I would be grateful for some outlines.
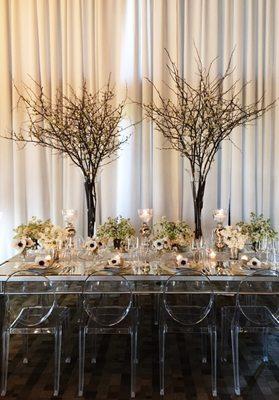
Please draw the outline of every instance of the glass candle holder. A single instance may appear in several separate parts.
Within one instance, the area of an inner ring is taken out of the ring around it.
[[[63,219],[66,224],[68,225],[70,224],[75,225],[77,221],[77,218],[78,214],[77,210],[73,209],[63,209],[62,212]]]
[[[217,221],[215,222],[220,223],[224,224],[225,221],[227,217],[227,211],[224,209],[217,209],[213,211],[213,217],[214,221]]]
[[[138,212],[139,217],[142,221],[143,222],[148,223],[152,219],[153,213],[153,209],[139,209]]]
[[[63,209],[62,212],[63,218],[66,225],[65,229],[67,230],[67,234],[68,238],[67,245],[69,248],[73,248],[74,246],[74,240],[73,240],[76,234],[76,228],[75,228],[77,220],[77,214],[78,216],[77,210],[71,209]]]

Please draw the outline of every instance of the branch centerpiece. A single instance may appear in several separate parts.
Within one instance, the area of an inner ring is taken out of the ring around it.
[[[51,149],[60,155],[68,158],[81,170],[84,180],[84,186],[86,195],[87,207],[88,236],[93,237],[95,228],[97,195],[96,190],[97,175],[102,166],[110,163],[116,159],[122,146],[128,140],[129,136],[123,132],[135,124],[123,126],[122,122],[125,116],[124,109],[127,102],[127,98],[116,104],[116,92],[109,79],[105,87],[94,93],[90,92],[85,81],[80,91],[75,91],[72,87],[68,96],[58,88],[54,100],[47,96],[42,85],[34,81],[35,89],[24,85],[25,90],[21,93],[16,87],[19,97],[18,104],[23,104],[27,116],[27,120],[18,131],[12,131],[8,138],[24,145],[30,143]]]
[[[201,219],[204,202],[204,195],[208,176],[216,155],[223,141],[230,138],[231,134],[235,128],[246,125],[260,117],[273,107],[275,102],[265,105],[264,96],[257,98],[249,104],[244,104],[241,100],[245,93],[246,83],[240,86],[238,81],[231,82],[233,72],[232,63],[233,52],[224,73],[213,75],[212,69],[215,59],[205,68],[197,51],[197,79],[196,83],[187,80],[180,71],[167,52],[169,62],[167,66],[171,84],[166,84],[175,100],[164,96],[152,81],[148,79],[157,98],[149,103],[142,105],[146,115],[154,124],[156,130],[161,133],[167,142],[165,149],[174,149],[189,161],[195,224],[195,238],[199,239],[202,235],[202,223]]]

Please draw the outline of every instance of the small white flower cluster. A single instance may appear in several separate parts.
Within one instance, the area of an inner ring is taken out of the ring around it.
[[[158,239],[153,242],[153,244],[154,248],[158,251],[166,250],[170,250],[171,248],[171,244],[169,239],[165,237],[165,238]]]
[[[135,230],[131,223],[129,218],[125,218],[121,216],[114,218],[109,217],[105,223],[101,225],[97,228],[97,236],[108,240],[111,239],[119,239],[124,240],[134,235],[135,231]]]
[[[68,237],[68,233],[67,230],[56,225],[51,226],[53,227],[46,228],[44,232],[40,235],[39,242],[40,245],[44,248],[48,250],[49,249],[53,249],[62,248]]]
[[[12,246],[20,252],[32,248],[36,249],[40,246],[46,249],[55,249],[62,246],[67,240],[68,234],[67,230],[60,227],[61,226],[53,225],[49,219],[44,221],[40,220],[33,216],[26,224],[19,225],[15,230],[15,234]]]
[[[221,235],[222,235],[224,239],[224,243],[230,248],[236,248],[240,250],[243,249],[248,238],[248,235],[242,233],[242,231],[240,227],[236,226],[227,226],[222,230],[221,231]]]
[[[191,244],[194,235],[192,230],[188,224],[184,221],[168,221],[166,217],[163,216],[159,222],[155,226],[155,238],[159,240],[162,238],[168,238],[170,245],[181,246],[187,246]]]

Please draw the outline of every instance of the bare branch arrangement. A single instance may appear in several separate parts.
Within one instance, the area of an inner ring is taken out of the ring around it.
[[[238,81],[229,84],[233,71],[232,64],[232,53],[225,72],[212,77],[212,66],[215,60],[211,62],[208,68],[204,67],[199,56],[197,60],[197,83],[193,85],[180,75],[176,65],[167,52],[169,61],[167,68],[173,85],[169,87],[174,95],[175,101],[164,97],[150,79],[149,81],[158,97],[158,102],[154,101],[148,104],[142,104],[146,116],[152,120],[156,129],[167,139],[168,145],[164,148],[171,148],[176,150],[189,160],[191,175],[195,222],[195,235],[197,239],[202,236],[201,215],[203,207],[203,201],[207,177],[221,143],[224,139],[229,139],[232,132],[236,127],[250,123],[260,117],[274,106],[275,102],[265,105],[263,96],[248,104],[242,104],[241,99],[247,83],[240,86]]]
[[[101,167],[115,160],[122,145],[128,140],[129,136],[123,132],[133,125],[122,127],[121,122],[125,116],[124,111],[126,103],[126,98],[121,102],[115,105],[115,90],[109,79],[105,87],[93,94],[88,90],[85,82],[79,94],[70,87],[70,94],[65,96],[60,89],[56,93],[54,102],[45,94],[43,87],[35,81],[35,90],[25,85],[23,94],[18,91],[19,99],[18,105],[23,104],[28,117],[26,122],[18,132],[12,131],[9,139],[24,144],[30,143],[52,149],[62,156],[66,156],[82,171],[87,201],[88,235],[93,236],[94,232],[96,213],[96,180],[97,174]]]

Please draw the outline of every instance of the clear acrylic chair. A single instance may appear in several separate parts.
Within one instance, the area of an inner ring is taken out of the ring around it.
[[[279,273],[271,270],[259,270],[246,277],[240,282],[236,298],[236,303],[234,307],[223,307],[222,312],[222,334],[223,350],[226,354],[226,349],[228,338],[228,327],[230,327],[230,333],[231,339],[234,379],[234,390],[236,395],[240,395],[239,358],[239,333],[248,332],[258,334],[262,334],[263,340],[263,361],[268,362],[268,335],[270,331],[278,331],[279,327]]]
[[[54,335],[55,342],[54,389],[54,396],[58,395],[59,391],[61,356],[62,332],[63,325],[68,318],[68,309],[65,307],[59,307],[56,303],[55,290],[50,280],[39,272],[22,270],[11,274],[3,284],[3,290],[5,307],[4,312],[2,335],[2,373],[1,396],[5,396],[7,389],[8,366],[10,335],[22,335],[26,338],[25,342],[27,342],[28,335],[35,334],[43,334]],[[27,362],[27,355],[25,355],[24,362]]]
[[[163,291],[162,301],[160,309],[159,326],[159,357],[160,379],[160,394],[164,396],[165,384],[165,342],[167,333],[201,334],[203,343],[205,342],[204,337],[210,336],[211,350],[211,374],[212,392],[213,396],[217,396],[217,334],[215,321],[214,302],[214,294],[211,283],[209,278],[200,272],[188,269],[183,269],[169,278],[166,282]]]
[[[89,275],[83,285],[82,300],[82,311],[83,315],[80,323],[79,332],[79,386],[78,395],[82,397],[84,386],[84,373],[85,353],[86,335],[93,335],[93,356],[91,360],[92,364],[96,362],[96,336],[102,334],[129,334],[131,339],[131,397],[135,397],[135,380],[137,357],[138,314],[136,307],[133,307],[133,299],[132,288],[128,280],[124,277],[111,270],[102,270]]]

